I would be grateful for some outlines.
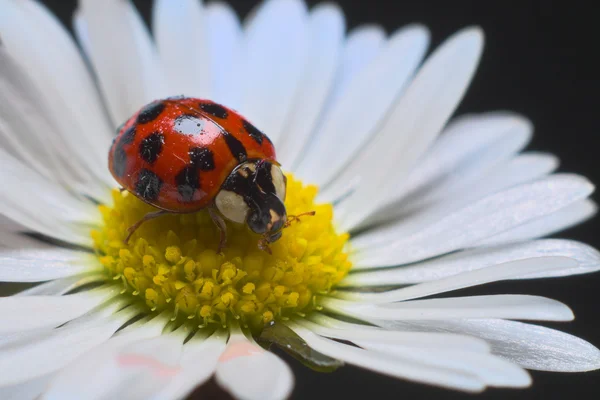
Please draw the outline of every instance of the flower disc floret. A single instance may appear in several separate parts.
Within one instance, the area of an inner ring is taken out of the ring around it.
[[[272,321],[287,318],[294,313],[303,313],[317,307],[316,296],[328,293],[350,270],[351,264],[345,251],[349,237],[347,233],[338,234],[333,224],[333,207],[329,204],[315,204],[316,186],[306,186],[289,174],[286,203],[288,216],[314,210],[315,216],[307,216],[285,228],[282,238],[271,245],[272,255],[258,249],[259,237],[242,224],[227,223],[227,247],[218,254],[219,233],[206,210],[190,214],[170,214],[142,224],[126,245],[127,229],[148,213],[157,210],[127,192],[113,191],[114,206],[100,206],[103,222],[102,229],[91,231],[97,256],[111,279],[123,281],[123,292],[140,298],[153,313],[171,309],[175,318],[197,320],[200,327],[215,324],[227,326],[233,317],[255,331]]]

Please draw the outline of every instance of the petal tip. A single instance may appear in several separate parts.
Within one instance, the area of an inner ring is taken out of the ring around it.
[[[462,29],[455,33],[454,35],[450,36],[447,40],[448,43],[453,42],[459,42],[463,45],[472,50],[477,59],[479,59],[483,50],[484,45],[485,41],[485,35],[483,29],[479,26],[470,26]]]
[[[310,15],[313,20],[322,19],[326,21],[329,25],[333,25],[340,29],[342,34],[343,34],[346,29],[346,21],[344,12],[342,8],[336,3],[327,1],[327,2],[316,4],[318,5],[314,6],[310,12]]]
[[[431,36],[430,29],[426,25],[419,23],[413,23],[400,28],[397,32],[409,33],[413,35],[418,37],[428,45]]]
[[[383,38],[387,36],[382,26],[377,24],[371,23],[361,25],[353,29],[347,34],[346,41],[348,41],[356,36],[364,36],[366,35],[370,37]]]
[[[344,14],[342,8],[336,3],[329,1],[325,1],[327,2],[319,3],[312,8],[311,13],[314,14],[322,13],[329,14],[333,16],[340,16]]]

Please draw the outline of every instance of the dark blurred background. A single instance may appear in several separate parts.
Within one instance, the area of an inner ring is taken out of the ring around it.
[[[535,124],[536,134],[528,149],[556,153],[562,160],[561,170],[583,174],[596,183],[600,182],[600,163],[598,156],[600,121],[598,114],[600,87],[600,62],[593,54],[598,51],[597,13],[593,12],[592,2],[539,0],[535,1],[427,0],[337,0],[344,10],[349,28],[366,23],[379,23],[389,32],[411,22],[425,23],[432,32],[432,48],[454,32],[467,25],[481,25],[486,33],[486,47],[479,70],[458,113],[510,109],[528,116]],[[350,366],[345,367],[332,374],[319,374],[284,356],[296,374],[296,385],[292,399],[460,399],[473,397],[484,400],[499,399],[600,399],[600,372],[567,374],[532,372],[534,383],[531,389],[519,391],[490,389],[482,395],[473,396],[436,389],[396,380]],[[465,291],[459,294],[533,294],[554,298],[571,306],[578,319],[566,324],[545,324],[579,336],[600,346],[600,273],[593,275],[556,279],[499,283]],[[565,232],[560,236],[587,242],[600,249],[600,220],[596,219]],[[47,4],[68,27],[77,0],[45,0]],[[228,398],[211,384],[196,391],[193,398]],[[227,0],[243,17],[259,2],[254,0]],[[134,1],[147,21],[151,11],[151,0]],[[311,6],[319,2],[310,0]]]

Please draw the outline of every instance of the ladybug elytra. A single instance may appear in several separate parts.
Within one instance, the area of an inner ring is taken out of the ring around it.
[[[276,160],[275,149],[269,138],[236,112],[212,101],[194,98],[180,97],[155,101],[147,105],[131,117],[120,129],[109,151],[109,167],[112,174],[120,185],[143,201],[161,210],[147,215],[129,229],[128,240],[136,229],[144,222],[168,213],[189,213],[198,211],[206,208],[221,233],[220,251],[226,242],[226,226],[223,218],[236,223],[246,223],[252,231],[263,236],[258,247],[269,252],[268,244],[280,239],[288,220],[284,203],[286,191],[286,178]]]

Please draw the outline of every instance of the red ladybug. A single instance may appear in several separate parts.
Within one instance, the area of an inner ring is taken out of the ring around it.
[[[141,223],[168,213],[192,213],[207,208],[213,220],[221,232],[220,250],[226,243],[226,226],[222,217],[237,223],[246,223],[252,231],[263,236],[258,246],[269,252],[268,244],[279,239],[286,224],[287,218],[284,202],[286,191],[286,178],[277,163],[273,144],[270,139],[235,111],[208,100],[180,97],[155,101],[147,105],[134,115],[122,126],[109,151],[109,168],[115,179],[127,190],[145,202],[157,207],[162,211],[150,213],[130,228],[126,242]]]

